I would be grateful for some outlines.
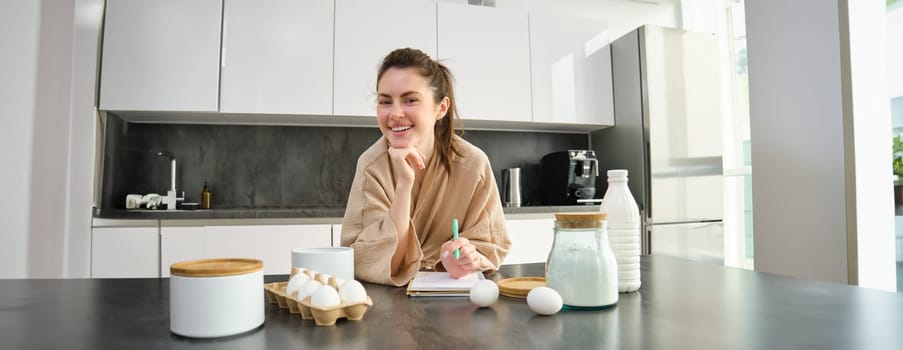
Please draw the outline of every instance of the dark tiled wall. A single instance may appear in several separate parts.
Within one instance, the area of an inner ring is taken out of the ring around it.
[[[114,115],[108,115],[105,143],[102,200],[102,208],[124,208],[126,194],[165,193],[170,186],[169,159],[157,155],[158,150],[174,153],[177,160],[177,190],[186,192],[186,202],[197,202],[205,180],[213,191],[213,208],[344,208],[358,156],[378,139],[381,133],[374,128],[164,124],[126,123]],[[539,206],[539,159],[545,154],[561,150],[587,148],[587,134],[567,134],[479,131],[466,131],[463,137],[484,150],[490,159],[498,182],[503,168],[522,167],[523,204]]]

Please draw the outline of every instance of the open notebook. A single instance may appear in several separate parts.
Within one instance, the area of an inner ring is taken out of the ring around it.
[[[407,290],[407,295],[412,296],[468,296],[471,288],[479,281],[485,279],[481,272],[474,272],[466,276],[459,279],[453,279],[447,272],[419,271],[408,285]]]

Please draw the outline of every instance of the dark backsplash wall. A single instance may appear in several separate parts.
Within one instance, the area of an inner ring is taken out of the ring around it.
[[[170,186],[169,158],[156,155],[160,150],[175,154],[177,162],[177,186],[179,191],[185,191],[185,202],[197,202],[205,180],[213,193],[213,208],[344,208],[353,178],[357,157],[381,136],[377,128],[166,124],[126,123],[114,115],[108,115],[104,154],[104,171],[101,208],[124,208],[126,194],[166,193]],[[502,168],[521,167],[523,205],[540,205],[539,180],[539,159],[545,154],[566,149],[587,149],[589,137],[585,134],[531,133],[520,132],[466,131],[463,137],[486,152],[491,162],[496,179],[500,183]]]

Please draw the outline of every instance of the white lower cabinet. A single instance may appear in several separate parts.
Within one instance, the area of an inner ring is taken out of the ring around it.
[[[554,240],[554,219],[550,218],[542,218],[538,219],[507,219],[508,232],[511,242],[511,246],[508,254],[501,264],[505,265],[512,264],[535,263],[546,262]]]
[[[159,229],[157,225],[147,227],[96,227],[92,229],[91,278],[136,278],[159,277],[159,262],[160,258]]]
[[[187,227],[177,227],[161,226],[160,231],[160,246],[161,244],[160,265],[161,277],[170,277],[170,266],[174,263],[178,262],[205,258],[205,230],[204,226]]]
[[[160,231],[161,253],[160,266],[163,277],[168,277],[170,265],[180,261],[209,258],[251,258],[263,261],[265,274],[289,274],[291,266],[291,250],[295,248],[320,247],[328,247],[332,245],[332,228],[328,223],[318,225],[228,225],[206,226],[163,226]]]

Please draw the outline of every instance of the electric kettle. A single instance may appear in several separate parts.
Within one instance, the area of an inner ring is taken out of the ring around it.
[[[506,168],[502,170],[502,190],[501,199],[504,206],[509,207],[521,207],[521,175],[520,168]]]

